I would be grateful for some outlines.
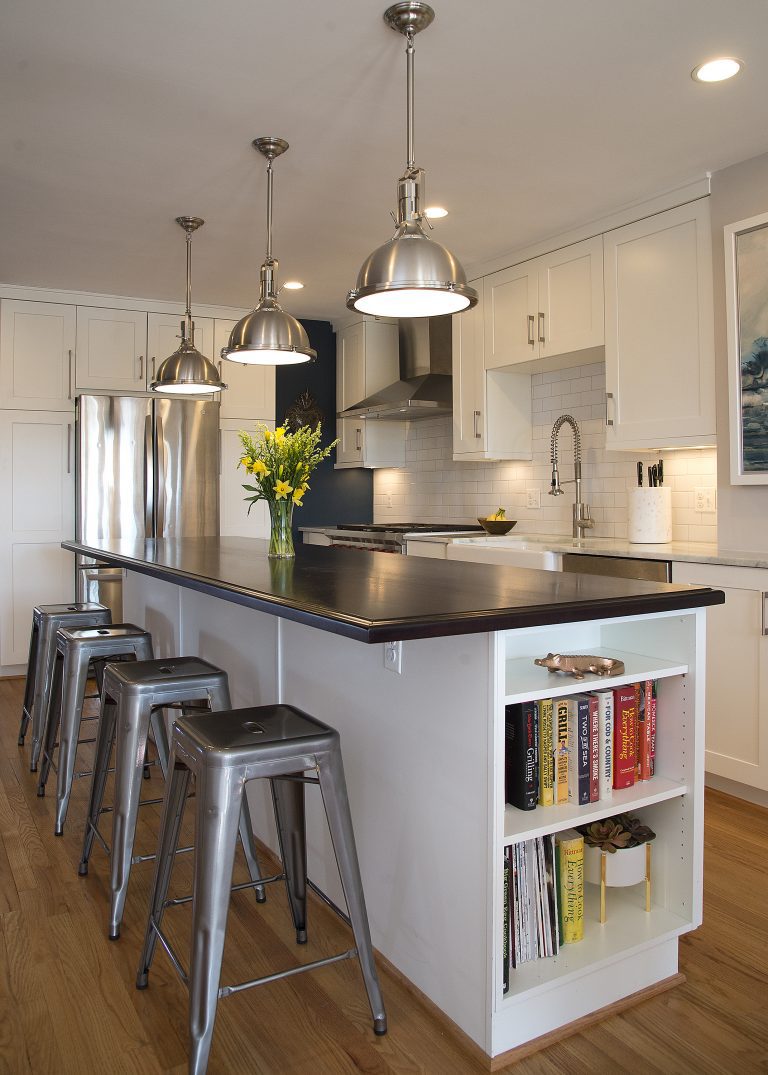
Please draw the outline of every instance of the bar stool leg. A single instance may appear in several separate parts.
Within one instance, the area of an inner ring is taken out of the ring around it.
[[[304,784],[298,780],[277,778],[270,780],[281,856],[286,878],[286,888],[298,944],[307,942],[306,915],[306,886],[307,864]]]
[[[337,863],[354,935],[363,978],[373,1016],[375,1033],[380,1036],[387,1032],[387,1020],[373,955],[372,945],[346,787],[342,757],[338,742],[334,749],[317,755],[320,786]]]
[[[125,905],[132,862],[133,847],[143,774],[143,763],[151,714],[149,702],[135,697],[122,698],[117,706],[115,738],[116,742],[113,817],[110,864],[111,868],[111,900],[109,930],[109,939],[118,940]]]
[[[204,1075],[208,1063],[216,1012],[237,834],[244,786],[230,770],[209,771],[198,777],[196,792],[196,824],[191,956],[189,988],[190,1075]]]
[[[101,812],[108,772],[108,767],[115,731],[116,705],[111,697],[102,693],[100,718],[98,726],[88,811],[85,827],[83,849],[78,871],[80,876],[87,875],[89,861]]]
[[[88,660],[65,659],[62,675],[63,683],[61,694],[61,710],[59,732],[59,747],[57,777],[57,793],[56,814],[54,831],[55,835],[62,835],[74,778],[74,770],[79,732],[88,674]]]
[[[153,922],[160,928],[175,858],[191,775],[191,771],[183,764],[176,761],[172,753],[169,762],[169,773],[167,778],[151,892],[149,918],[136,981],[137,988],[144,989],[148,984],[148,975],[156,947],[157,935],[153,927]]]
[[[55,656],[53,671],[51,678],[51,687],[44,727],[44,733],[41,741],[42,759],[38,781],[37,794],[41,798],[45,793],[45,788],[50,772],[53,754],[55,748],[56,740],[60,730],[62,695],[63,656],[57,652]]]
[[[39,649],[38,645],[39,639],[39,629],[33,618],[33,623],[31,631],[28,664],[22,713],[19,731],[18,742],[20,746],[24,744],[26,732],[30,723],[35,684],[37,676],[37,666]]]
[[[247,796],[243,793],[239,829],[240,838],[249,874],[252,882],[260,881],[262,876],[258,860],[253,828]],[[231,710],[232,706],[228,684],[226,680],[220,687],[211,689],[209,703],[212,711],[224,711]],[[257,903],[266,903],[266,893],[263,885],[259,885],[254,890]]]
[[[38,647],[37,664],[32,702],[31,722],[32,726],[32,742],[30,760],[30,771],[37,771],[42,744],[48,701],[51,695],[51,684],[54,662],[48,658],[52,652],[55,658],[55,630],[49,620],[43,619],[38,637]]]

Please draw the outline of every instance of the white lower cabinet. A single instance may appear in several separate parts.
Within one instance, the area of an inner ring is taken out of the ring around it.
[[[710,211],[707,199],[701,199],[604,234],[605,312],[605,346],[607,409],[606,448],[644,450],[658,448],[714,445],[716,441],[715,412],[713,302]]]
[[[0,665],[7,666],[26,664],[33,606],[42,603],[63,603],[74,599],[74,557],[60,548],[60,541],[74,537],[74,417],[58,412],[0,411],[0,499],[4,507],[0,521]]]
[[[695,673],[701,658],[696,649],[703,611],[549,626],[501,633],[496,639],[496,716],[494,724],[494,755],[491,924],[494,938],[490,988],[491,1054],[493,1058],[633,994],[639,994],[677,973],[678,936],[699,926],[702,919],[703,854],[703,685]],[[518,702],[566,695],[648,679],[658,679],[656,771],[653,777],[586,807],[568,804],[523,811],[505,804],[504,785],[505,705]],[[599,886],[585,883],[584,940],[561,946],[558,955],[528,962],[510,970],[510,989],[503,993],[503,853],[506,846],[620,813],[629,810],[653,828],[651,910],[645,911],[644,885],[608,889],[606,923],[599,923]],[[533,659],[550,652],[602,653],[623,659],[627,673],[619,679],[572,681],[534,666]]]
[[[237,537],[267,538],[269,534],[269,513],[265,501],[259,501],[248,510],[249,505],[244,498],[250,494],[242,488],[244,483],[253,484],[251,478],[237,465],[242,455],[242,447],[238,433],[243,424],[230,419],[221,421],[220,437],[220,536]],[[263,423],[274,429],[276,424],[272,421]]]
[[[768,627],[768,570],[683,562],[674,562],[673,567],[673,582],[712,585],[726,592],[726,603],[711,609],[708,617],[706,699],[706,771],[712,775],[768,792]]]

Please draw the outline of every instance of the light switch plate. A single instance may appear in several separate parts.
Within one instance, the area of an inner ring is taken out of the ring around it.
[[[716,511],[716,489],[713,487],[699,487],[694,489],[694,503],[695,511],[704,513]]]
[[[535,509],[540,509],[541,505],[541,494],[539,489],[528,489],[526,492],[526,508]]]

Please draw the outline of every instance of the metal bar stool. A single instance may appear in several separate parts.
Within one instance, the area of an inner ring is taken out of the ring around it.
[[[231,707],[227,673],[196,656],[108,665],[104,675],[101,716],[99,724],[90,800],[79,873],[86,876],[94,839],[100,841],[111,858],[111,903],[109,929],[110,940],[119,938],[132,863],[156,858],[154,854],[134,856],[133,851],[148,730],[152,726],[163,776],[167,774],[168,744],[166,727],[160,709],[179,708],[183,711],[202,707],[208,713],[227,710]],[[259,903],[265,900],[248,806],[244,799],[239,814],[239,832],[248,868]],[[106,843],[98,828],[113,741],[115,745],[115,776],[111,847]]]
[[[98,627],[62,628],[57,632],[55,665],[45,728],[44,745],[38,785],[38,795],[43,796],[50,771],[58,734],[58,750],[55,833],[62,836],[74,777],[74,769],[87,679],[90,667],[97,668],[100,679],[104,661],[125,660],[146,660],[153,656],[151,634],[132,623]]]
[[[37,771],[40,751],[56,653],[56,635],[59,627],[93,626],[111,623],[111,611],[100,603],[82,603],[42,605],[34,608],[23,706],[18,739],[19,746],[23,745],[28,728],[31,722],[32,736],[30,771]]]
[[[386,1016],[376,971],[346,789],[339,736],[335,730],[289,705],[273,705],[177,719],[173,729],[169,767],[147,928],[137,976],[137,988],[145,988],[158,938],[189,990],[190,1074],[199,1075],[206,1072],[218,999],[247,988],[354,956],[358,956],[377,1035],[386,1033]],[[304,783],[314,783],[320,786],[356,946],[348,951],[237,985],[219,986],[238,818],[246,782],[255,778],[270,779],[284,873],[264,881],[285,880],[298,944],[306,941],[306,853]],[[196,777],[196,824],[193,896],[168,901],[167,892],[191,775]],[[187,974],[161,927],[164,908],[188,902],[192,899],[191,966]],[[315,778],[303,775],[309,769],[317,771]]]

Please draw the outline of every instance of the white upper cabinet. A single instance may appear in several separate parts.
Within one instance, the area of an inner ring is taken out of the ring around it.
[[[399,380],[399,347],[397,323],[371,318],[351,325],[339,332],[337,340],[337,410],[341,411],[356,404],[373,393]],[[396,467],[405,465],[406,422],[371,419],[350,418],[337,420],[337,432],[336,467]]]
[[[144,391],[146,386],[147,314],[143,312],[86,307],[77,307],[77,339],[75,384],[77,391]]]
[[[5,408],[70,411],[74,409],[72,379],[76,337],[75,305],[5,299],[0,305],[0,407]]]
[[[606,447],[616,449],[633,449],[713,445],[715,441],[714,353],[710,212],[706,198],[604,234],[606,325],[605,345],[607,408]]]
[[[530,459],[532,454],[531,375],[507,369],[486,370],[483,363],[484,343],[484,293],[481,288],[482,280],[470,283],[479,290],[481,298],[474,309],[453,317],[453,442],[454,460],[477,461],[485,459]]]
[[[484,365],[488,370],[515,365],[522,368],[541,370],[591,361],[585,352],[604,344],[603,292],[603,260],[602,237],[597,236],[487,276],[482,282],[484,308]]]
[[[147,317],[147,344],[146,389],[156,380],[157,371],[162,362],[177,350],[181,342],[181,324],[184,316],[177,314],[167,314],[149,313]],[[194,329],[194,343],[198,350],[209,360],[214,361],[214,322],[212,318],[193,317]]]
[[[215,323],[213,348],[211,352],[205,352],[216,364],[220,371],[222,379],[228,386],[221,394],[221,418],[273,422],[275,418],[275,367],[270,365],[245,364],[219,358],[222,348],[226,346],[231,332],[238,322],[228,320],[216,319]]]

